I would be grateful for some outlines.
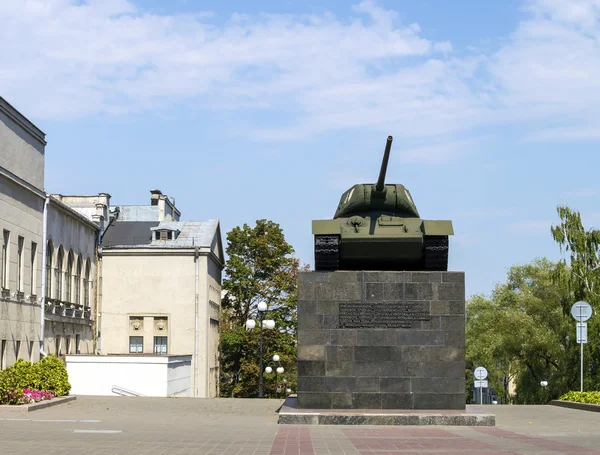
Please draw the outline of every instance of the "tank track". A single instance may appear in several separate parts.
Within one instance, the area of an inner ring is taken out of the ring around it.
[[[337,270],[339,266],[340,240],[341,240],[339,235],[315,235],[315,242],[314,246],[315,250],[315,271],[322,271],[329,270],[333,271]]]
[[[448,236],[425,236],[424,241],[424,266],[425,270],[436,271],[447,271],[448,265],[448,253],[449,247]]]

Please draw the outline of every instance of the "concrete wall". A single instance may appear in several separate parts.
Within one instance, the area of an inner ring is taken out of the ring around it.
[[[0,341],[0,367],[4,368],[11,365],[19,357],[34,361],[39,360],[40,320],[41,271],[42,257],[42,224],[44,199],[39,195],[18,184],[14,181],[0,174],[0,289]],[[8,282],[3,282],[1,274],[3,234],[4,229],[10,232],[7,250]],[[17,287],[17,256],[19,235],[23,237],[23,244],[21,277],[21,285]],[[32,242],[36,243],[32,275]]]
[[[465,301],[464,272],[338,272],[301,272],[299,280],[298,323],[298,407],[305,408],[400,409],[465,409]]]
[[[146,396],[156,397],[179,396],[190,396],[190,374],[191,356],[140,356],[136,355],[102,356],[66,355],[66,366],[72,388],[70,394],[77,395],[114,396],[126,393],[113,391],[115,386]]]
[[[45,144],[44,133],[42,132],[11,106],[5,100],[0,97],[0,166],[24,180],[40,190],[44,188],[44,162]]]

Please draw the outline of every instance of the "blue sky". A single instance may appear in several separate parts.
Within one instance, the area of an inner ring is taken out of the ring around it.
[[[450,269],[466,271],[468,294],[490,292],[495,282],[504,281],[508,267],[542,256],[559,259],[559,249],[550,236],[550,224],[557,222],[556,205],[565,203],[581,212],[587,227],[600,225],[599,141],[600,137],[600,8],[595,0],[467,1],[284,1],[224,2],[127,0],[6,0],[0,3],[0,94],[47,133],[46,186],[49,191],[66,194],[110,193],[114,204],[146,204],[154,187],[175,198],[185,220],[220,218],[224,234],[234,226],[266,217],[280,223],[302,262],[313,264],[311,220],[331,218],[342,192],[355,183],[375,180],[387,135],[395,136],[387,179],[407,185],[424,219],[453,219],[456,234],[451,240]]]

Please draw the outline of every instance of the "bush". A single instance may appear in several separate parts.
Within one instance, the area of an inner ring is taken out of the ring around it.
[[[600,392],[596,391],[590,392],[579,392],[571,391],[558,398],[561,400],[582,403],[595,404],[600,405]]]
[[[23,395],[23,390],[30,387],[37,380],[35,369],[32,363],[19,358],[12,366],[0,372],[0,403],[7,404],[18,404]]]
[[[58,397],[68,395],[71,388],[71,386],[68,380],[68,374],[65,365],[61,360],[54,356],[50,355],[41,359],[40,361],[34,364],[35,374],[35,383],[31,384],[32,388],[49,392]]]
[[[29,389],[44,392],[48,392],[53,396],[61,396],[68,395],[71,387],[65,365],[61,360],[54,356],[48,356],[35,363],[19,359],[10,367],[0,372],[0,404],[19,404],[25,402],[24,390]]]

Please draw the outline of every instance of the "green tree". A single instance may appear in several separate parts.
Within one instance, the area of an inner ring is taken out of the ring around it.
[[[259,329],[247,330],[245,324],[250,317],[258,321],[257,306],[262,300],[268,304],[267,319],[272,319],[276,322],[275,330],[263,329],[263,361],[267,364],[276,353],[280,356],[280,361],[285,370],[283,375],[292,389],[296,390],[296,351],[295,336],[297,328],[296,306],[297,302],[297,276],[300,269],[298,259],[293,257],[294,249],[286,240],[282,230],[276,222],[262,219],[256,221],[254,228],[245,224],[241,227],[234,227],[227,235],[227,260],[223,288],[226,292],[222,304],[221,329],[221,397],[256,397],[258,393],[259,359]],[[264,396],[275,397],[275,373],[269,375],[264,374]]]
[[[585,368],[584,375],[584,390],[600,390],[600,318],[597,313],[600,306],[600,258],[598,253],[600,245],[600,230],[594,229],[585,230],[580,213],[565,206],[558,206],[557,211],[560,219],[560,223],[550,228],[553,238],[559,245],[561,253],[567,253],[569,257],[560,261],[554,275],[554,280],[557,285],[566,284],[569,291],[569,297],[563,303],[564,314],[570,314],[571,305],[579,300],[586,300],[594,309],[593,316],[588,321],[588,343],[584,345]],[[574,371],[579,371],[579,350],[572,360]],[[576,339],[575,328],[575,321],[571,318],[571,337]]]
[[[572,324],[564,310],[565,303],[568,299],[568,290],[554,281],[557,265],[545,259],[538,259],[529,264],[510,267],[506,283],[496,285],[490,297],[476,296],[469,300],[467,307],[467,365],[472,368],[481,365],[488,369],[490,385],[499,393],[503,402],[538,403],[543,399],[540,381],[545,380],[549,382],[547,398],[555,397],[571,389],[576,382],[572,362],[574,346],[571,334]],[[509,383],[515,381],[517,396],[509,397]]]

